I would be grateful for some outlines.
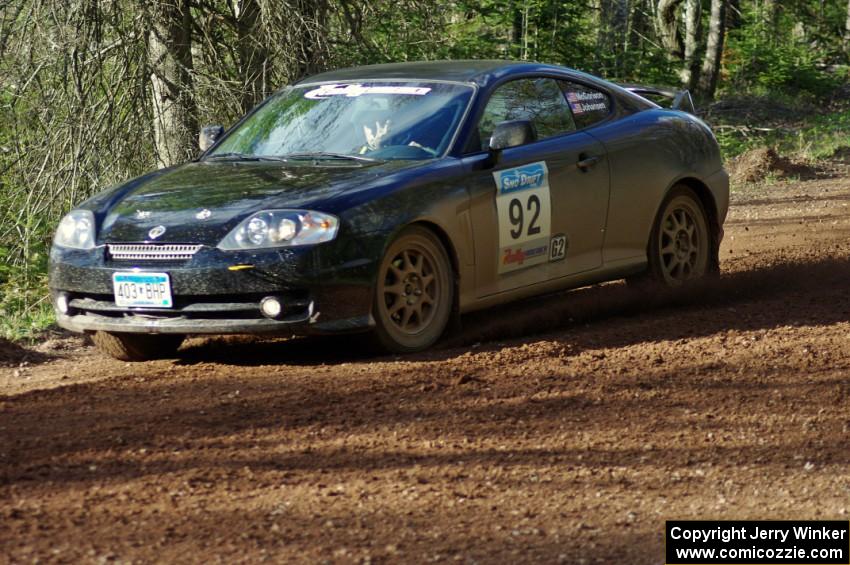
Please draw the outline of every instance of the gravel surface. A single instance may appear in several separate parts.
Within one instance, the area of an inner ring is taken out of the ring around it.
[[[185,344],[180,359],[131,365],[102,357],[77,338],[53,338],[31,349],[4,347],[0,372],[0,562],[134,563],[159,562],[464,562],[663,563],[663,532],[666,519],[848,519],[850,504],[850,184],[847,167],[808,181],[779,183],[736,193],[722,250],[722,278],[686,294],[645,297],[614,283],[536,299],[465,317],[463,330],[434,351],[416,356],[369,358],[348,339],[305,340],[195,339]]]

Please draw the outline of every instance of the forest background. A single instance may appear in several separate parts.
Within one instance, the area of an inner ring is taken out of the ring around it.
[[[689,88],[696,95],[701,114],[714,126],[727,159],[759,145],[773,145],[813,161],[850,146],[850,66],[850,0],[592,0],[588,1],[518,0],[394,0],[0,0],[0,336],[13,339],[31,338],[53,322],[46,287],[46,265],[52,233],[61,215],[90,195],[156,167],[177,163],[196,156],[198,127],[208,124],[229,125],[269,94],[290,83],[318,71],[352,65],[419,60],[487,58],[529,60],[565,65],[618,81]]]

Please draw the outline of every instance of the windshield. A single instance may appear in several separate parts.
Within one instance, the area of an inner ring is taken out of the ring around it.
[[[227,136],[207,158],[232,156],[282,158],[337,158],[362,160],[377,159],[427,159],[443,155],[451,142],[472,96],[473,87],[461,84],[399,81],[320,84],[292,87],[277,94]]]

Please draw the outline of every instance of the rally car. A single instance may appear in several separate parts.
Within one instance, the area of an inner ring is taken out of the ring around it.
[[[139,360],[174,354],[186,334],[307,334],[370,331],[381,347],[398,353],[425,349],[439,339],[455,315],[525,297],[620,278],[637,278],[675,287],[716,271],[730,186],[710,127],[689,112],[659,106],[640,93],[574,70],[550,65],[496,61],[453,61],[379,65],[339,70],[310,77],[271,96],[229,130],[210,126],[201,132],[203,154],[194,161],[146,174],[91,197],[61,219],[50,255],[50,287],[58,323],[69,330],[90,333],[100,349],[120,359]]]

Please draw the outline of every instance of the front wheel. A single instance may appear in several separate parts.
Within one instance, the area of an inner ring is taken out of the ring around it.
[[[145,361],[170,357],[174,355],[182,343],[185,336],[168,334],[141,334],[97,331],[92,336],[92,340],[97,348],[102,352],[116,359],[124,361]]]
[[[375,292],[373,314],[376,323],[375,336],[379,345],[386,350],[398,353],[409,353],[425,349],[437,341],[445,329],[451,315],[454,296],[454,288],[451,264],[443,245],[433,232],[422,227],[413,226],[405,229],[390,245],[380,265]]]
[[[697,195],[688,186],[678,185],[671,190],[662,205],[653,227],[648,247],[649,277],[652,281],[670,287],[679,287],[704,276],[711,270],[711,255],[713,247],[706,213]]]

